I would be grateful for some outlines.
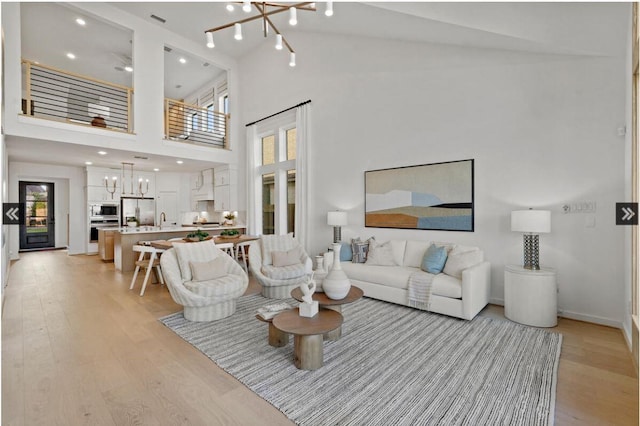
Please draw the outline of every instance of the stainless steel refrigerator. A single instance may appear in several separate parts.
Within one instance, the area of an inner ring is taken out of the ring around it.
[[[121,225],[126,226],[127,218],[134,217],[138,220],[140,226],[155,226],[155,199],[151,198],[139,198],[133,197],[131,198],[121,197],[121,206],[120,210],[121,214]]]

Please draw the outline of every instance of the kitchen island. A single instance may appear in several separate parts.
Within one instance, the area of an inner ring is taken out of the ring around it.
[[[114,259],[115,269],[122,272],[129,272],[134,270],[138,254],[133,252],[133,247],[140,241],[165,240],[172,238],[186,237],[187,234],[200,230],[206,232],[212,236],[220,235],[223,230],[237,229],[243,235],[246,230],[246,226],[240,225],[235,226],[197,226],[192,227],[186,226],[164,226],[162,227],[152,226],[130,227],[118,228],[114,234]]]

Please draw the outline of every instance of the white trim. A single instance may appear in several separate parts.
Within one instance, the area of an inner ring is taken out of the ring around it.
[[[570,312],[563,310],[559,310],[558,317],[586,322],[601,325],[607,326],[620,329],[624,332],[625,330],[621,321],[592,315],[588,315],[574,312]],[[504,306],[504,299],[490,298],[490,303],[495,305]],[[626,334],[624,338],[627,338]]]

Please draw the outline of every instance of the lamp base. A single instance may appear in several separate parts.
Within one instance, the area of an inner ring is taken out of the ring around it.
[[[531,270],[540,270],[539,261],[539,236],[532,234],[523,234],[524,246],[524,263],[523,268]]]
[[[334,226],[334,234],[333,239],[334,237],[333,243],[339,243],[341,240],[341,227],[339,226]]]

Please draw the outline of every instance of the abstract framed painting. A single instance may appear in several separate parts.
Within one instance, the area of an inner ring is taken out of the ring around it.
[[[474,232],[474,159],[465,160],[365,171],[365,227],[458,231]]]

